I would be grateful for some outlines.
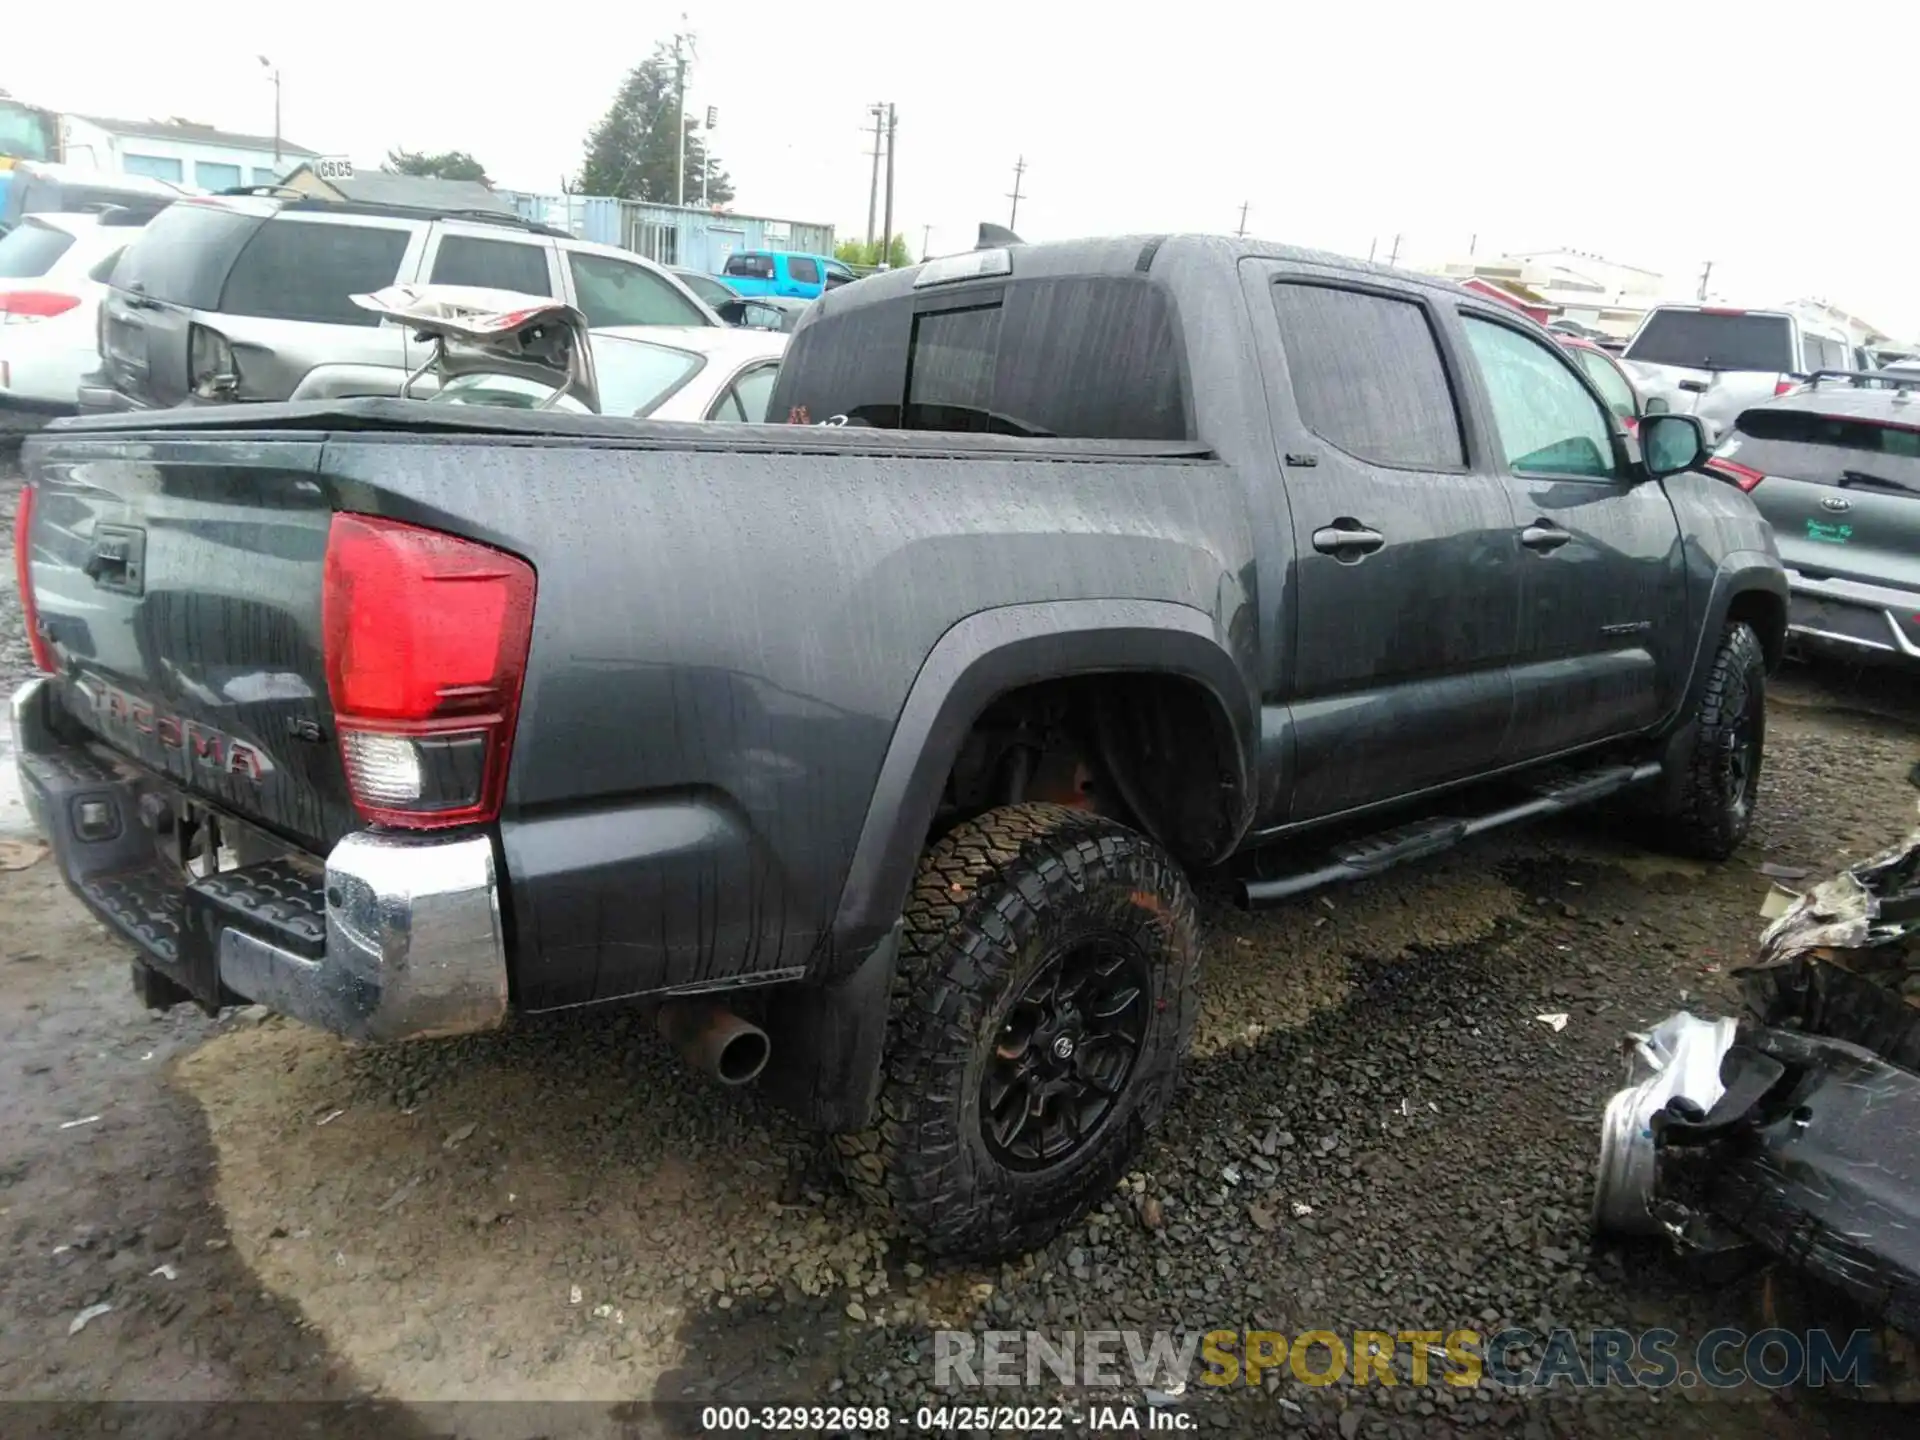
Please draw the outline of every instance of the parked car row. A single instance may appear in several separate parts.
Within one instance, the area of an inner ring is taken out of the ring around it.
[[[351,297],[403,283],[471,287],[564,301],[599,334],[668,327],[675,335],[673,354],[698,356],[702,374],[714,356],[773,362],[805,301],[773,295],[748,298],[712,281],[510,215],[429,212],[394,206],[337,203],[261,191],[192,197],[146,209],[104,207],[97,213],[28,215],[0,246],[0,412],[21,425],[51,414],[137,411],[185,404],[297,401],[398,393],[429,353],[422,337],[355,305]],[[698,341],[702,330],[759,336],[742,344]],[[724,317],[694,286],[717,288]],[[675,404],[685,404],[703,388],[695,383]]]
[[[1920,393],[1920,369],[1891,369],[1823,377],[1741,412],[1707,467],[1748,493],[1771,526],[1788,575],[1790,591],[1789,635],[1802,649],[1858,660],[1920,666]]]

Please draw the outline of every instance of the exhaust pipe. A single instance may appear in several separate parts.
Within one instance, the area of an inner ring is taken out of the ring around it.
[[[664,1001],[657,1012],[656,1025],[659,1034],[692,1066],[728,1086],[741,1086],[755,1080],[766,1066],[770,1053],[770,1041],[765,1031],[716,1002],[688,999]]]

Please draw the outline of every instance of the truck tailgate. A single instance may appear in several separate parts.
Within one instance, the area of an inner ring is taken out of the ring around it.
[[[333,733],[322,647],[322,583],[331,507],[315,476],[323,449],[320,437],[215,439],[168,435],[116,443],[93,440],[81,459],[64,459],[58,448],[32,469],[35,488],[30,533],[31,577],[41,629],[61,654],[68,682],[60,687],[60,703],[75,722],[118,752],[170,778],[185,790],[317,854],[357,826]]]

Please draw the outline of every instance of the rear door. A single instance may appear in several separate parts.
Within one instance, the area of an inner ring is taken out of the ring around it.
[[[434,225],[421,271],[425,283],[473,286],[547,297],[564,295],[557,254],[552,239],[481,222],[441,221]],[[431,358],[432,346],[408,336],[408,368],[417,369]]]
[[[1304,268],[1248,260],[1256,325],[1277,325],[1285,370],[1269,375],[1269,398],[1283,463],[1295,558],[1294,615],[1273,617],[1293,631],[1294,668],[1287,696],[1295,738],[1295,775],[1288,821],[1299,823],[1403,796],[1492,769],[1510,718],[1519,590],[1513,511],[1504,481],[1470,453],[1460,403],[1459,362],[1425,294]]]
[[[1910,598],[1920,592],[1920,402],[1898,400],[1888,392],[1824,394],[1824,387],[1808,396],[1746,412],[1717,454],[1714,469],[1729,461],[1770,525],[1795,589],[1794,623],[1893,649],[1897,644],[1889,625],[1920,651],[1920,616]],[[1820,402],[1818,408],[1802,406],[1803,398]],[[1878,598],[1872,591],[1898,592]]]

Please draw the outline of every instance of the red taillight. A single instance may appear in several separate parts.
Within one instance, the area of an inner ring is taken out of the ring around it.
[[[78,306],[81,302],[78,296],[58,292],[31,290],[0,292],[0,322],[17,319],[43,319],[62,314]]]
[[[328,685],[350,790],[358,812],[370,822],[418,829],[489,822],[499,813],[529,644],[536,581],[531,567],[520,558],[453,536],[377,517],[336,513],[330,526],[323,580],[323,632]]]
[[[1733,482],[1744,492],[1750,492],[1766,478],[1764,473],[1753,468],[1732,460],[1715,457],[1705,463],[1705,469]]]
[[[1778,397],[1786,394],[1797,388],[1800,382],[1787,378],[1777,380],[1774,395]]]
[[[13,536],[17,585],[30,652],[35,665],[44,672],[56,673],[56,665],[52,647],[40,630],[36,598],[31,584],[30,534],[36,487],[29,483],[21,490],[16,513]]]

